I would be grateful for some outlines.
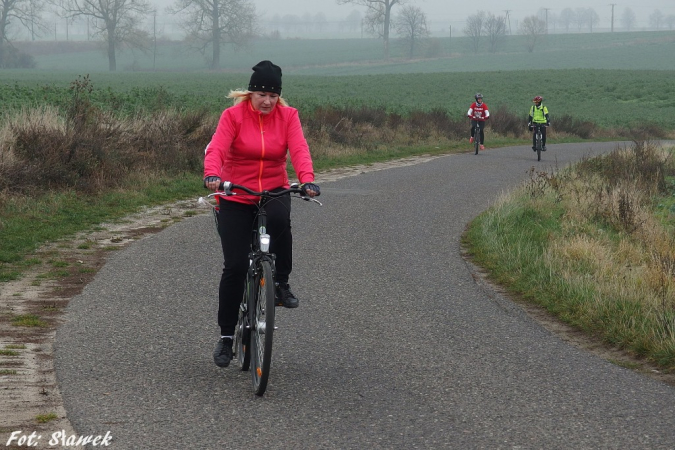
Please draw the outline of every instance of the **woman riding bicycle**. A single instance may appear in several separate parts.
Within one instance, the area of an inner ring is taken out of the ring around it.
[[[528,127],[531,132],[534,130],[533,124],[545,124],[545,126],[540,127],[542,135],[542,150],[546,152],[546,127],[550,126],[549,113],[546,106],[542,105],[543,99],[541,96],[537,96],[532,100],[535,104],[531,106],[528,121]],[[536,152],[536,133],[533,133],[533,144],[532,149]]]
[[[231,91],[228,97],[234,99],[234,105],[223,112],[211,141],[206,148],[204,163],[204,185],[215,192],[222,181],[229,181],[257,191],[274,191],[290,187],[286,166],[288,153],[304,192],[311,197],[320,194],[320,188],[314,182],[313,163],[296,109],[289,106],[281,96],[282,69],[269,61],[262,61],[254,66],[247,91]],[[224,265],[219,287],[218,323],[220,327],[220,337],[213,355],[216,365],[227,368],[232,358],[232,340],[238,316],[238,308],[243,295],[248,267],[252,225],[257,212],[258,197],[238,193],[238,195],[219,199],[218,227],[224,258]],[[292,269],[291,200],[289,194],[267,203],[268,231],[272,238],[270,251],[276,255],[276,293],[279,303],[288,308],[295,308],[300,303],[290,289],[288,281]]]
[[[484,150],[484,128],[485,122],[489,117],[490,114],[487,106],[483,101],[483,96],[480,92],[475,95],[475,102],[471,104],[471,105],[466,115],[471,119],[470,143],[473,143],[475,139],[479,139],[480,150]],[[475,136],[476,128],[480,121],[480,131],[479,136]]]

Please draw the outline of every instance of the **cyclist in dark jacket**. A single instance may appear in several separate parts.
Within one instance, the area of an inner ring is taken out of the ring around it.
[[[545,126],[541,127],[542,139],[542,150],[546,152],[546,127],[550,126],[549,112],[546,106],[542,105],[543,97],[537,96],[532,100],[535,104],[531,106],[529,114],[528,125],[529,130],[532,132],[534,128],[533,124],[545,124]],[[536,152],[535,144],[536,146],[536,137],[533,132],[533,144],[532,149]]]

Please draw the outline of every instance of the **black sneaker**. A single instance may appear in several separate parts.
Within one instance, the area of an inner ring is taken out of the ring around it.
[[[532,147],[532,150],[536,152],[536,148],[534,147]]]
[[[279,283],[276,287],[276,292],[277,306],[282,306],[288,308],[295,308],[299,306],[299,301],[291,291],[290,286],[286,283]]]
[[[232,344],[233,346],[233,340],[230,338],[221,338],[218,342],[213,354],[215,364],[220,367],[226,367],[229,365],[233,355]]]
[[[542,150],[542,151],[546,151],[547,150],[545,145],[544,147],[543,145]]]

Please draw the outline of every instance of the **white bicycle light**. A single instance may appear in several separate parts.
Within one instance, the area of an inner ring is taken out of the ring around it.
[[[262,252],[266,253],[269,251],[270,241],[270,235],[265,233],[264,234],[260,234],[260,248]]]

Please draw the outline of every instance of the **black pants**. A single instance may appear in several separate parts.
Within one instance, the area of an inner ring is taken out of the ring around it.
[[[543,148],[546,144],[546,131],[547,127],[545,126],[541,126],[542,140],[542,146]],[[536,148],[536,129],[533,128],[533,148]]]
[[[481,122],[480,131],[480,136],[479,144],[484,144],[484,132],[485,122]],[[473,137],[477,138],[475,135],[475,129],[478,121],[472,119],[471,122],[471,137]]]
[[[218,321],[221,331],[221,335],[228,336],[233,335],[238,316],[238,308],[244,292],[246,276],[249,264],[249,257],[253,226],[257,220],[258,206],[223,200],[220,204],[220,210],[218,216],[218,224],[224,258],[224,264],[219,289],[219,300]],[[267,219],[267,231],[271,238],[270,252],[276,254],[276,281],[286,283],[292,270],[292,241],[290,213],[291,209],[291,200],[289,194],[269,201],[266,205]]]

